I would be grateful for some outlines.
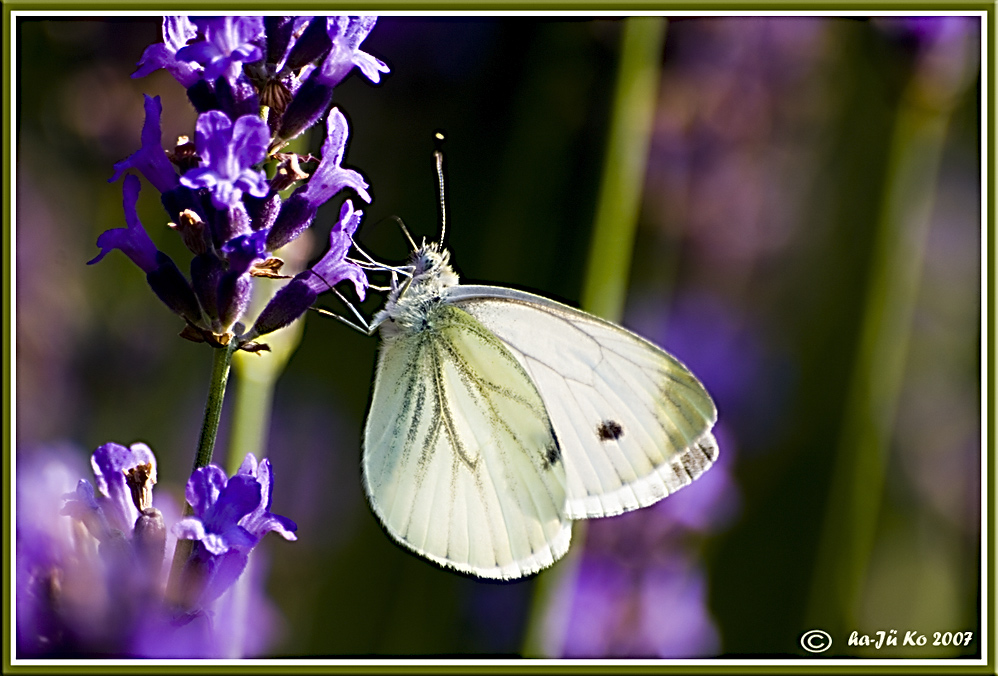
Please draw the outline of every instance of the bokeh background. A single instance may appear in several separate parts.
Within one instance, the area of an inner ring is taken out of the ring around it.
[[[670,19],[662,55],[648,165],[623,323],[677,354],[699,376],[718,403],[721,461],[704,478],[651,509],[586,524],[565,561],[527,581],[491,584],[444,571],[393,545],[368,509],[360,484],[361,437],[378,342],[317,314],[307,316],[301,342],[277,383],[266,449],[276,472],[273,510],[299,523],[296,543],[267,538],[257,564],[272,605],[255,620],[267,627],[260,649],[271,655],[803,656],[800,634],[818,627],[833,634],[832,656],[886,655],[845,645],[850,631],[916,630],[930,635],[929,647],[891,649],[891,656],[976,655],[980,647],[931,646],[932,632],[979,630],[981,411],[981,211],[980,26],[978,18],[685,17]],[[16,323],[16,462],[56,448],[84,462],[105,441],[147,441],[160,459],[159,497],[181,498],[197,437],[210,367],[209,348],[178,338],[181,322],[153,297],[139,270],[118,253],[89,268],[99,232],[123,224],[120,184],[107,184],[112,165],[138,148],[144,93],[163,97],[164,142],[193,131],[195,115],[181,86],[162,71],[137,81],[128,77],[146,46],[161,39],[158,18],[49,18],[17,25]],[[336,89],[335,101],[352,128],[345,163],[367,177],[373,198],[357,240],[381,259],[402,261],[408,248],[392,216],[400,216],[417,237],[435,238],[439,231],[432,133],[446,131],[448,245],[464,280],[513,286],[577,304],[588,254],[623,26],[620,19],[513,17],[383,17],[363,46],[392,67],[379,86],[353,75]],[[159,248],[186,261],[152,190],[144,190],[139,213]],[[343,195],[320,211],[312,256],[319,255]],[[361,309],[370,316],[380,303],[376,294]]]

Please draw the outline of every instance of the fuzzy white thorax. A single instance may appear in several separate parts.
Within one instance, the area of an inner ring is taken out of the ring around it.
[[[450,252],[434,243],[424,245],[412,254],[411,264],[413,268],[412,277],[391,291],[383,309],[377,313],[373,322],[373,326],[379,326],[383,337],[387,338],[401,331],[406,332],[416,330],[425,320],[430,309],[441,302],[445,289],[459,284],[459,277],[449,264]]]

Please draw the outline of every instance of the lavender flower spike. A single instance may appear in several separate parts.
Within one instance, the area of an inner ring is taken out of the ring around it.
[[[162,147],[162,134],[161,123],[162,105],[159,96],[153,97],[145,96],[145,120],[141,134],[141,148],[130,156],[114,165],[114,173],[109,182],[114,182],[130,168],[135,168],[158,190],[163,193],[176,188],[179,184],[177,174]]]
[[[226,114],[215,109],[199,116],[196,127],[195,146],[205,165],[187,172],[180,180],[181,184],[190,188],[208,188],[211,194],[213,206],[220,209],[233,209],[241,206],[242,195],[244,191],[255,197],[265,197],[270,189],[265,172],[251,168],[265,158],[270,135],[266,123],[256,116],[249,115],[241,117],[233,124]]]
[[[263,51],[255,42],[265,40],[263,17],[259,16],[240,17],[227,16],[212,18],[197,17],[194,21],[205,35],[206,40],[194,43],[177,51],[176,56],[178,60],[196,62],[204,66],[204,79],[214,82],[218,77],[223,76],[233,85],[242,73],[242,64],[260,61],[264,55]]]
[[[197,27],[185,16],[164,17],[162,30],[163,42],[154,44],[147,47],[138,63],[138,67],[131,77],[136,78],[143,77],[161,68],[166,69],[184,88],[189,88],[200,79],[202,68],[175,58],[177,51],[184,48],[188,42],[197,36]]]
[[[158,266],[157,256],[158,251],[138,218],[136,207],[140,186],[139,179],[133,175],[126,175],[123,185],[123,203],[127,227],[107,230],[98,237],[97,244],[103,250],[87,264],[94,264],[100,261],[113,249],[119,249],[124,253],[147,274],[153,272]]]
[[[373,28],[377,20],[377,16],[363,16],[357,17],[333,16],[327,18],[327,31],[332,44],[332,48],[324,63],[318,76],[320,82],[329,86],[336,86],[355,65],[370,80],[376,83],[380,81],[380,73],[389,71],[388,65],[367,53],[360,51],[359,46]]]

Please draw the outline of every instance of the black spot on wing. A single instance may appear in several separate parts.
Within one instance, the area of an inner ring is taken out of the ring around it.
[[[545,454],[543,466],[545,470],[549,469],[561,460],[561,452],[557,442],[552,434],[549,444],[545,450]]]
[[[610,419],[600,422],[596,429],[598,439],[602,442],[616,440],[622,437],[624,433],[623,427],[616,421]]]

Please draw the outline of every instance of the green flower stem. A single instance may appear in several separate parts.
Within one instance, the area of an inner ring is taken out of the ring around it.
[[[867,574],[874,549],[897,406],[903,382],[907,352],[923,264],[925,248],[948,125],[963,87],[951,84],[944,88],[931,69],[917,70],[908,85],[898,109],[891,142],[884,196],[878,223],[856,357],[851,378],[811,590],[808,625],[820,626],[835,637],[863,624],[860,616]],[[947,76],[947,83],[961,80]]]
[[[214,349],[211,376],[200,436],[193,466],[192,472],[211,463],[220,420],[226,387],[236,341],[232,339],[226,347]],[[167,598],[180,605],[184,605],[184,595],[181,583],[181,572],[193,549],[193,541],[185,539],[178,539],[171,568],[167,590]],[[189,503],[185,503],[183,518],[193,515],[193,510]]]
[[[192,468],[192,472],[211,463],[221,415],[224,398],[234,352],[236,347],[236,340],[231,340],[225,348],[218,348],[213,351],[213,358],[211,378],[201,431],[195,460]]]
[[[660,77],[660,64],[666,29],[666,19],[659,17],[631,17],[623,21],[622,47],[603,173],[597,201],[596,217],[581,301],[584,310],[611,320],[619,321],[623,313],[642,194],[654,113]],[[566,557],[552,569],[541,574],[537,580],[524,648],[525,656],[559,656],[569,608],[556,611],[561,627],[549,625],[547,615],[558,588],[573,585],[585,540],[585,521],[573,525],[573,545]]]

